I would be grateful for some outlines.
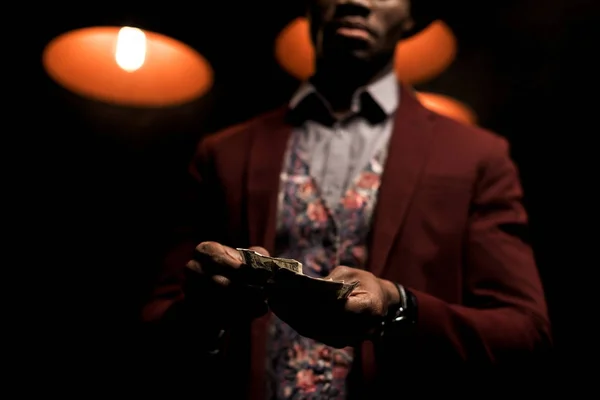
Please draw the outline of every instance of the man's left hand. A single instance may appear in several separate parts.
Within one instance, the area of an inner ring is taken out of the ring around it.
[[[372,336],[378,329],[390,306],[399,302],[399,295],[394,283],[378,278],[371,273],[363,270],[342,266],[337,266],[326,279],[345,282],[360,281],[359,285],[352,291],[347,299],[333,304],[327,304],[310,293],[300,293],[289,288],[280,291],[275,287],[270,288],[268,299],[271,310],[281,319],[303,336],[314,339],[322,343],[339,348],[356,345]]]

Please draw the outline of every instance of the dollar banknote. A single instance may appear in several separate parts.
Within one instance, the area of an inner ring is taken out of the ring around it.
[[[295,273],[302,274],[302,264],[296,260],[290,259],[270,257],[262,255],[259,253],[252,250],[237,248],[241,253],[246,264],[254,269],[260,269],[272,272],[282,268],[289,270]]]
[[[328,279],[311,277],[303,274],[302,264],[296,260],[283,258],[270,257],[262,255],[254,251],[246,249],[238,248],[243,257],[245,263],[253,272],[250,274],[255,284],[260,280],[264,284],[270,283],[290,290],[303,292],[322,299],[338,300],[342,300],[348,297],[353,290],[358,286],[359,282],[341,282]]]

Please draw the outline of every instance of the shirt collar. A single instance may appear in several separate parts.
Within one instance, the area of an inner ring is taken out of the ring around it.
[[[385,115],[389,116],[393,114],[399,105],[400,97],[397,79],[395,73],[391,71],[377,80],[364,87],[360,88],[354,93],[352,102],[351,111],[355,114],[361,112],[361,96],[368,95]],[[327,100],[321,95],[310,81],[303,83],[293,96],[289,103],[289,107],[292,111],[298,109],[301,104],[310,98],[318,98],[320,103],[330,110]]]

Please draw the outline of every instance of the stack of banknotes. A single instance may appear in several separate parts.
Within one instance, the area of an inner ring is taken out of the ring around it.
[[[315,278],[303,274],[302,264],[297,260],[264,256],[254,251],[241,248],[236,249],[242,254],[244,260],[243,273],[252,284],[259,286],[263,286],[267,284],[275,285],[281,288],[310,294],[321,299],[328,299],[333,301],[346,299],[349,295],[358,285],[359,281],[349,282],[343,282],[320,278]]]

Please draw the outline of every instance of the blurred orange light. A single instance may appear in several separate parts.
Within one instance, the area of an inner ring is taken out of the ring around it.
[[[404,82],[412,84],[416,84],[423,83],[438,76],[448,68],[455,58],[457,50],[457,44],[455,36],[449,27],[443,21],[435,21],[429,25],[426,29],[415,35],[399,42],[396,48],[394,65],[397,76]]]
[[[47,45],[43,54],[43,62],[45,69],[51,78],[65,88],[79,95],[103,102],[136,107],[159,107],[179,105],[201,97],[211,88],[213,81],[213,71],[208,61],[190,47],[167,36],[130,27],[92,27],[66,33],[56,38]]]
[[[417,97],[423,106],[424,106],[432,111],[466,124],[471,125],[475,125],[477,122],[477,118],[474,112],[471,108],[455,99],[439,94],[424,92],[418,92]]]
[[[284,70],[292,76],[301,80],[305,80],[309,78],[314,74],[315,64],[315,52],[310,39],[309,24],[306,18],[297,18],[285,27],[278,35],[275,42],[275,58]]]
[[[455,58],[457,47],[456,39],[449,27],[441,21],[435,21],[421,32],[398,43],[394,63],[396,73],[401,80],[410,84],[422,83],[437,76],[447,68]],[[302,81],[314,75],[315,61],[314,49],[310,40],[309,23],[306,18],[297,18],[285,27],[278,36],[275,43],[275,57],[283,69],[291,75]]]

